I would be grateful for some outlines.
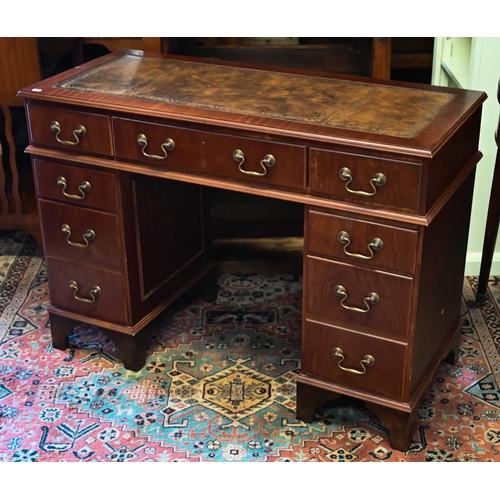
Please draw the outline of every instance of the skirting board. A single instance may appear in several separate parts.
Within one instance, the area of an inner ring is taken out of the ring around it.
[[[482,253],[474,252],[476,253],[468,253],[467,255],[464,276],[475,276],[479,275],[481,263]],[[493,259],[490,274],[492,276],[500,276],[500,252],[494,252]]]

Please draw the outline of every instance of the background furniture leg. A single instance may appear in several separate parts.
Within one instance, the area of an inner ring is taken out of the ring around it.
[[[487,219],[480,272],[476,300],[478,303],[482,303],[486,299],[488,279],[491,271],[491,267],[495,248],[500,220],[500,149],[497,149],[497,152],[495,164]],[[500,148],[500,121],[497,129],[496,138],[497,148]],[[500,103],[500,80],[497,97]]]
[[[454,338],[450,346],[450,350],[444,359],[447,363],[454,366],[460,354],[461,332],[461,328],[459,328],[456,333]]]

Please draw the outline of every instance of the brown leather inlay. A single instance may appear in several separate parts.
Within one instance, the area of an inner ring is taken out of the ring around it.
[[[229,112],[247,115],[274,118],[407,138],[416,137],[455,96],[450,93],[430,91],[317,77],[312,77],[267,71],[163,59],[126,55],[73,78],[60,83],[57,87],[116,95]]]

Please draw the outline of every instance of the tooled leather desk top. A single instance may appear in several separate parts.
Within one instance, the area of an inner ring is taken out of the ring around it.
[[[186,61],[125,55],[57,84],[56,87],[164,102],[186,106],[217,110],[255,116],[281,119],[404,138],[416,137],[454,98],[455,94],[319,77],[315,77]]]

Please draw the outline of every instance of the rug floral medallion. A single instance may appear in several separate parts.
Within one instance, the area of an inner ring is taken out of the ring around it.
[[[70,349],[62,352],[52,348],[48,315],[49,293],[45,266],[41,252],[30,237],[21,232],[4,231],[0,235],[0,462],[169,462],[173,461],[212,462],[379,462],[476,462],[497,461],[500,453],[500,281],[491,278],[489,299],[480,307],[466,307],[474,299],[477,278],[465,278],[462,339],[459,359],[454,367],[443,362],[437,370],[418,415],[418,427],[408,453],[392,450],[387,429],[360,401],[341,398],[318,409],[312,425],[295,419],[296,374],[300,371],[301,295],[301,276],[283,274],[267,275],[221,275],[217,302],[208,304],[201,298],[181,298],[166,311],[151,338],[146,365],[137,373],[126,370],[114,345],[95,326],[84,324],[70,333]]]

